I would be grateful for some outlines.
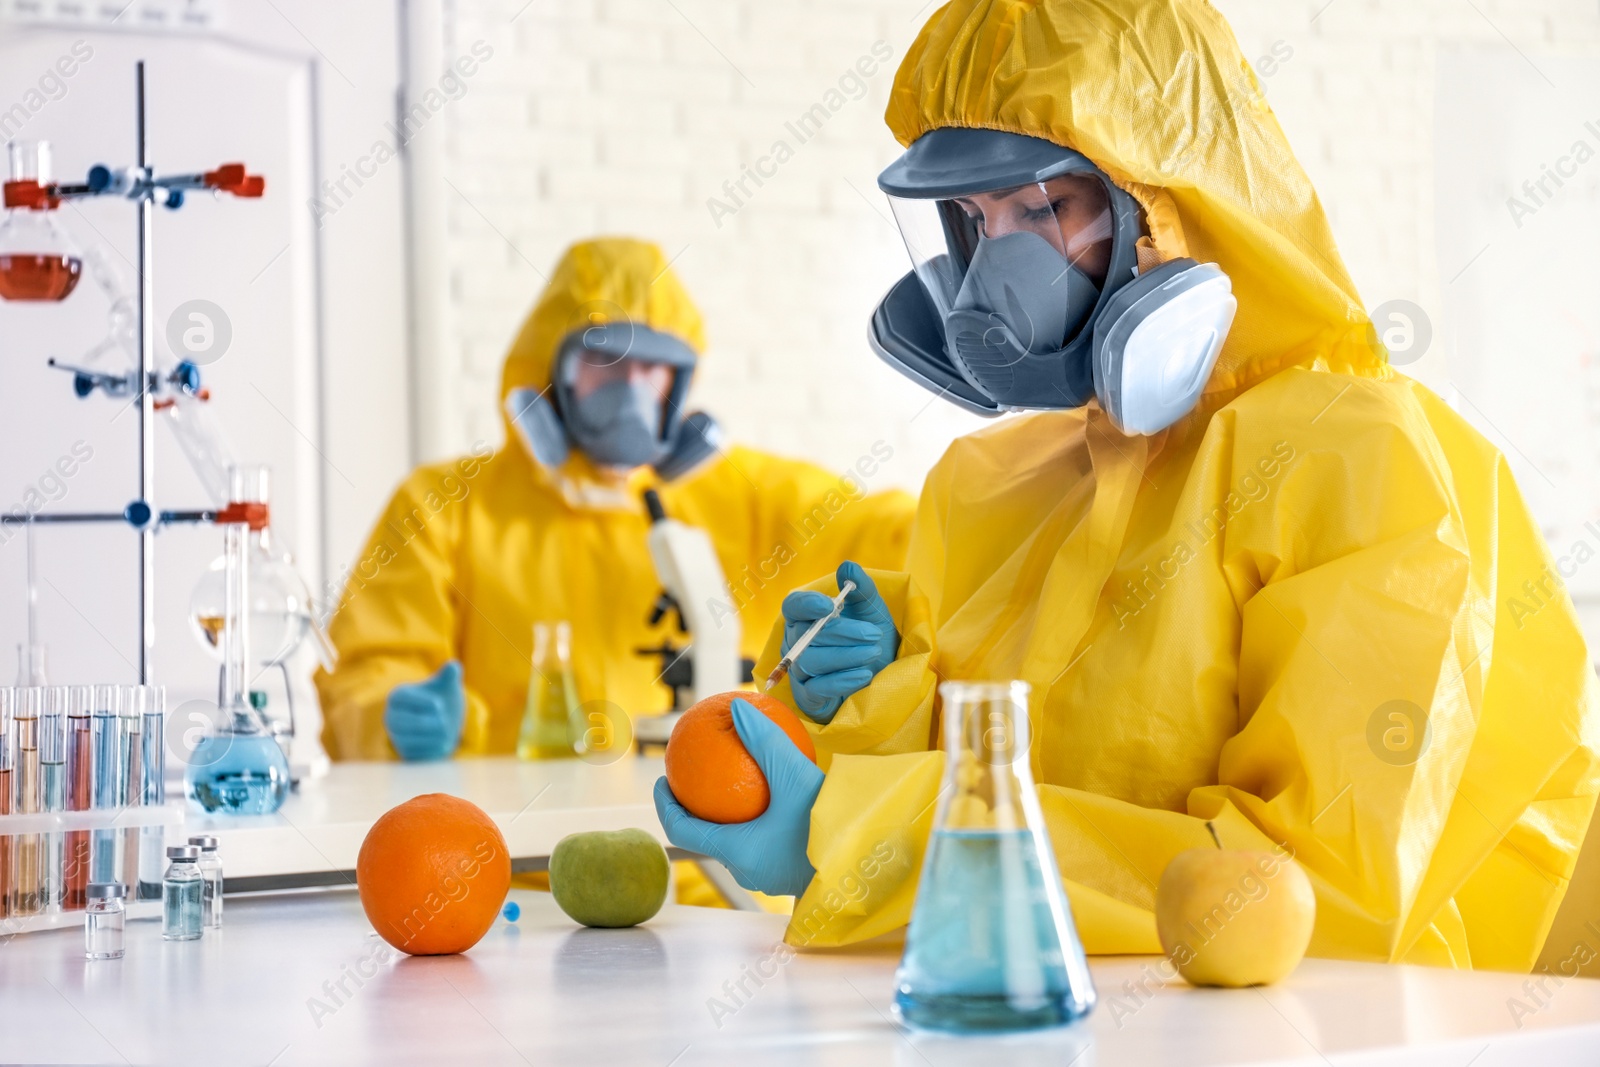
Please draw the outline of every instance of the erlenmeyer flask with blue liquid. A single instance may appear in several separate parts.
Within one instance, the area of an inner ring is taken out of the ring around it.
[[[290,788],[290,770],[285,754],[249,698],[250,639],[249,533],[263,528],[270,519],[266,499],[267,468],[257,466],[237,466],[230,469],[231,501],[215,520],[224,530],[225,592],[220,638],[224,651],[219,680],[219,719],[192,751],[185,777],[187,795],[208,812],[247,815],[271,814],[280,808]]]
[[[1029,764],[1028,684],[1013,682],[942,683],[946,767],[944,781],[901,964],[896,976],[895,1014],[904,1022],[920,1028],[960,1032],[1025,1030],[1069,1024],[1089,1014],[1097,998],[1045,828]]]

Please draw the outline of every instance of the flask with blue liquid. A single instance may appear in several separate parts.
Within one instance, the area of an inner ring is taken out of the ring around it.
[[[941,684],[947,768],[901,964],[896,976],[895,1014],[909,1025],[932,1030],[978,1032],[1026,1030],[1071,1024],[1091,1012],[1096,995],[1046,831],[1029,764],[1028,684],[1020,681]]]
[[[269,520],[266,467],[250,465],[230,467],[231,501],[216,520],[224,532],[225,588],[220,640],[223,652],[219,683],[218,720],[191,753],[185,777],[187,795],[208,812],[248,815],[275,813],[289,792],[290,772],[284,752],[248,696],[250,593],[248,554],[250,531],[264,529]]]

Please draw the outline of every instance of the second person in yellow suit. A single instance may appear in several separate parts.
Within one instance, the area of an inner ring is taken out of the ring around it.
[[[846,555],[890,568],[902,565],[913,509],[910,497],[898,491],[868,492],[869,474],[893,454],[885,445],[846,476],[739,446],[720,447],[702,416],[682,418],[681,403],[703,347],[702,319],[657,245],[620,238],[583,241],[567,250],[505,359],[501,393],[506,410],[506,443],[497,449],[418,469],[401,485],[372,532],[329,628],[340,666],[316,678],[325,718],[323,741],[333,759],[437,758],[514,752],[531,669],[533,622],[568,620],[579,701],[607,701],[631,715],[660,713],[671,703],[658,660],[635,651],[678,636],[668,620],[647,621],[662,586],[647,552],[648,517],[640,493],[655,487],[669,516],[707,531],[731,587],[728,610],[738,616],[747,657],[757,654],[793,582],[829,572]]]
[[[1204,0],[952,0],[928,20],[897,73],[887,120],[907,153],[881,177],[917,268],[882,304],[873,324],[880,355],[941,394],[976,409],[1038,408],[955,442],[926,482],[904,573],[839,572],[860,587],[778,690],[811,718],[825,779],[752,716],[747,726],[771,779],[796,793],[754,822],[721,828],[687,817],[662,783],[656,801],[672,841],[723,856],[745,884],[801,892],[787,936],[793,944],[840,945],[892,931],[908,922],[942,775],[937,687],[942,680],[1023,679],[1031,685],[1032,774],[1082,939],[1091,953],[1157,953],[1154,889],[1175,854],[1212,845],[1208,820],[1226,847],[1291,853],[1311,877],[1317,897],[1314,955],[1526,971],[1534,963],[1568,883],[1600,786],[1594,673],[1569,597],[1549,584],[1554,562],[1501,454],[1435,394],[1389,367],[1313,192],[1222,16]],[[793,596],[758,672],[828,607],[832,579]]]

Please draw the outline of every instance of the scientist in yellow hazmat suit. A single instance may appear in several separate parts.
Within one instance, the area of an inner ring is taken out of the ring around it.
[[[861,587],[792,668],[786,694],[810,719],[826,774],[810,772],[749,715],[739,726],[782,797],[756,822],[718,828],[688,817],[663,784],[656,802],[673,841],[724,857],[746,883],[801,892],[787,936],[792,943],[839,946],[906,924],[941,781],[936,685],[943,679],[1023,679],[1031,685],[1032,770],[1084,946],[1095,953],[1158,953],[1153,894],[1167,862],[1184,849],[1212,847],[1207,820],[1228,848],[1292,851],[1317,893],[1314,955],[1526,971],[1537,957],[1591,819],[1600,772],[1593,670],[1569,598],[1559,592],[1530,607],[1524,585],[1549,573],[1550,555],[1501,455],[1435,394],[1389,367],[1313,192],[1223,18],[1204,0],[953,0],[927,22],[899,69],[886,118],[907,152],[881,175],[915,267],[876,310],[871,335],[880,356],[942,396],[974,410],[1036,409],[955,442],[924,486],[906,573],[838,572]],[[826,609],[832,581],[792,594],[757,675]]]
[[[330,629],[340,666],[316,678],[325,718],[323,742],[334,759],[429,759],[514,752],[530,674],[533,622],[568,620],[578,700],[605,701],[632,715],[660,713],[672,702],[659,661],[638,652],[676,635],[668,620],[648,621],[662,586],[648,555],[644,489],[657,489],[667,515],[708,531],[730,586],[729,614],[737,612],[748,657],[758,653],[786,590],[850,557],[901,567],[915,504],[901,492],[868,493],[866,484],[889,448],[842,479],[809,464],[718,443],[720,430],[701,412],[683,417],[682,404],[703,347],[702,319],[657,245],[627,238],[578,242],[565,253],[506,358],[501,389],[508,430],[504,447],[416,470],[395,493],[353,571]]]

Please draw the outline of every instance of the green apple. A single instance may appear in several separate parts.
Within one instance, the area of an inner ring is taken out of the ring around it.
[[[647,921],[658,913],[666,898],[670,880],[670,861],[661,843],[641,829],[576,833],[559,840],[552,852],[549,865],[551,892],[558,906],[573,920],[590,927],[631,927]]]
[[[1155,909],[1158,934],[1163,948],[1187,982],[1199,986],[1239,987],[1274,983],[1291,973],[1305,954],[1315,922],[1315,897],[1307,875],[1287,853],[1217,849],[1185,850],[1170,861],[1157,888]]]

